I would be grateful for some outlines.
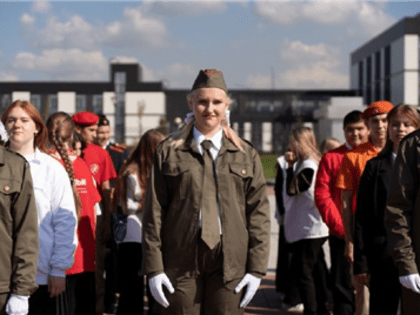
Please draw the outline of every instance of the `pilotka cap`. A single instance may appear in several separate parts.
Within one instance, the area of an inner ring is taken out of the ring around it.
[[[207,69],[205,70],[201,70],[196,78],[192,87],[192,91],[202,88],[218,88],[224,90],[227,94],[228,92],[223,76],[223,74],[221,71],[214,69]]]

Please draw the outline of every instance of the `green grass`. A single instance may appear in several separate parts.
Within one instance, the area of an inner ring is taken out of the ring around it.
[[[276,173],[275,172],[275,168],[277,156],[272,154],[265,154],[260,156],[263,167],[264,173],[266,179],[273,178],[275,178]]]

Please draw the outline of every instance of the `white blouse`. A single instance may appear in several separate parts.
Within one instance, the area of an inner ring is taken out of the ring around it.
[[[138,178],[136,174],[131,174],[127,176],[127,206],[129,213],[127,220],[127,232],[125,237],[123,241],[124,243],[131,242],[142,243],[142,223],[143,211],[137,212],[138,208],[139,210],[140,201],[142,194]]]

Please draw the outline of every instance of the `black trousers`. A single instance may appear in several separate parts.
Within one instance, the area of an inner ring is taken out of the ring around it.
[[[317,264],[323,244],[326,240],[326,238],[319,238],[317,239],[304,239],[293,243],[292,266],[292,273],[296,278],[297,284],[304,307],[304,315],[320,315],[325,314],[327,310],[326,307],[328,301],[326,297],[326,293],[317,292],[317,290],[324,290],[327,279],[322,279],[323,275],[317,274]]]
[[[392,258],[388,256],[382,260],[372,265],[376,268],[372,268],[370,284],[369,288],[370,292],[370,306],[369,311],[370,315],[381,315],[383,314],[396,315],[398,311],[398,307],[402,292],[402,287],[399,281],[399,275],[398,270],[393,263]]]
[[[347,260],[344,255],[345,249],[345,240],[332,235],[329,237],[331,257],[331,275],[334,310],[334,314],[347,315],[353,315],[355,311],[355,296],[352,281],[352,266]]]
[[[29,315],[59,315],[59,312],[57,312],[57,308],[58,298],[56,297],[51,298],[48,289],[48,285],[40,285],[38,289],[30,296],[29,301]]]
[[[130,314],[135,315],[142,315],[144,307],[144,278],[141,274],[142,256],[142,247],[141,243],[128,242],[130,243],[119,243],[119,279],[121,283],[119,300],[117,312],[117,315],[126,315]]]
[[[285,295],[283,301],[283,302],[292,306],[299,304],[301,300],[296,282],[296,280],[293,276],[291,272],[291,267],[292,251],[293,245],[287,242],[284,233],[284,227],[281,225],[279,234],[278,251],[276,277],[275,283],[277,292],[281,292]]]
[[[96,307],[95,272],[85,272],[80,274],[70,275],[66,277],[66,292],[68,304],[68,315],[96,315]]]

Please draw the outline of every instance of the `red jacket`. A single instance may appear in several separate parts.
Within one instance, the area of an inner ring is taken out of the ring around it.
[[[329,228],[331,234],[344,239],[344,230],[341,212],[341,189],[335,186],[336,177],[341,165],[345,153],[350,150],[345,145],[339,147],[324,154],[319,164],[315,186],[315,203],[324,221]]]

